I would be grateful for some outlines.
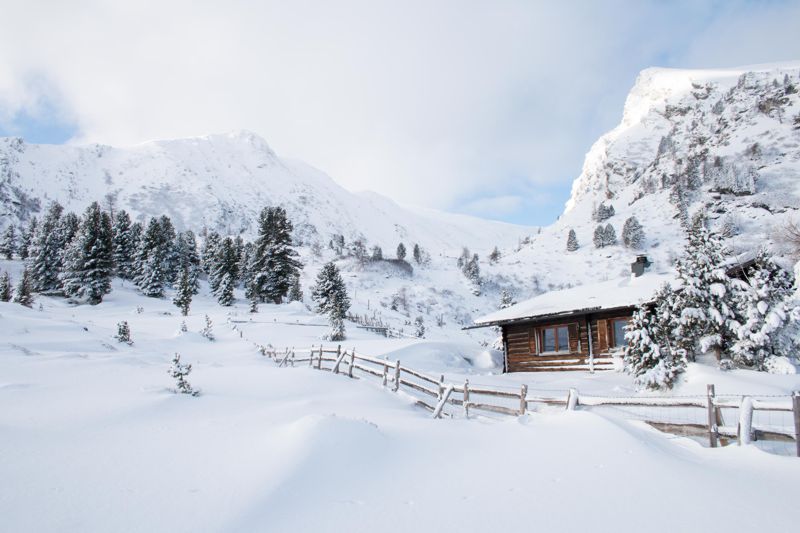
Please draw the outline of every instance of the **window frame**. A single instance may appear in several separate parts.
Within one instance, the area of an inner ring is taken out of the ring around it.
[[[570,340],[569,324],[556,324],[554,325],[542,326],[538,328],[537,335],[537,339],[539,346],[539,350],[538,355],[555,355],[568,354],[572,353],[570,345],[571,338]],[[545,330],[553,330],[555,351],[545,351]],[[559,339],[558,330],[563,328],[566,333],[566,345],[564,350],[561,350]]]
[[[608,319],[609,325],[609,335],[611,342],[609,342],[609,350],[614,352],[623,350],[627,346],[627,342],[624,338],[624,332],[623,334],[623,338],[618,341],[617,337],[616,324],[618,322],[624,322],[626,327],[630,322],[630,317],[617,317]]]

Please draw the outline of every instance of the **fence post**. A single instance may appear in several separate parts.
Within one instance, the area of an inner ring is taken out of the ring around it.
[[[322,345],[320,345],[319,352],[319,356],[317,360],[317,369],[320,370],[321,370],[322,359],[323,357],[323,349]]]
[[[566,409],[569,411],[574,411],[577,406],[579,401],[579,397],[578,390],[572,387],[569,391],[567,399],[567,404]]]
[[[467,378],[464,383],[463,402],[464,415],[467,419],[469,416],[469,382]]]
[[[393,387],[394,392],[398,392],[400,385],[400,359],[395,362],[394,385],[394,389]]]
[[[340,362],[342,359],[341,345],[338,345],[337,350],[337,354],[336,361],[333,370],[334,375],[339,373],[339,368]]]
[[[711,448],[716,448],[718,445],[718,427],[716,421],[715,396],[715,386],[712,384],[707,384],[707,410],[709,434],[709,443]]]
[[[752,430],[753,408],[753,403],[751,398],[744,396],[742,400],[739,410],[738,441],[739,446],[748,445],[752,442]]]
[[[351,354],[348,371],[348,377],[352,378],[353,376],[353,370],[355,359],[355,348],[353,348],[351,352]]]
[[[438,392],[437,399],[441,399],[444,392],[445,387],[444,386],[444,375],[440,375],[440,378],[438,386]]]
[[[383,367],[382,386],[386,388],[388,381],[388,364],[384,363]]]
[[[295,353],[294,346],[292,349],[290,361],[291,362],[291,366],[294,367],[295,365]]]
[[[793,395],[793,408],[795,431],[795,436],[796,448],[797,456],[800,457],[800,391],[795,391]]]
[[[310,350],[309,363],[309,367],[313,367],[314,351],[314,346],[312,343]]]
[[[522,384],[520,391],[520,416],[525,416],[527,409],[527,388],[528,388],[526,384]]]

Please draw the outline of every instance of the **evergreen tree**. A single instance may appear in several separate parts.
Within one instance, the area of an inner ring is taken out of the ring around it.
[[[204,328],[200,332],[201,336],[205,337],[210,341],[214,341],[215,339],[212,328],[212,322],[209,316],[205,314],[205,324]]]
[[[501,291],[499,309],[505,309],[515,304],[512,296],[508,290],[504,289]]]
[[[73,242],[79,231],[81,222],[78,216],[74,212],[69,212],[62,215],[58,225],[59,241],[64,250]]]
[[[140,221],[132,223],[129,231],[131,247],[130,280],[134,281],[140,277],[142,273],[143,263],[140,259],[139,254],[139,248],[143,238],[144,231],[144,227]]]
[[[183,317],[188,315],[194,292],[194,289],[192,279],[188,266],[184,266],[182,269],[177,281],[176,293],[173,302],[181,311]]]
[[[415,337],[420,338],[424,338],[426,329],[425,330],[424,319],[421,315],[416,317],[414,324],[415,328]]]
[[[252,278],[250,268],[254,254],[255,245],[251,242],[246,242],[243,247],[238,267],[239,271],[239,276],[242,285],[246,288],[248,287]]]
[[[605,226],[603,233],[605,246],[609,246],[617,244],[617,240],[616,233],[612,225],[610,223]]]
[[[356,239],[351,245],[351,252],[352,254],[360,264],[364,264],[367,259],[367,249],[364,241],[360,239]]]
[[[176,242],[176,252],[178,256],[179,273],[187,269],[193,294],[199,293],[200,256],[198,252],[197,244],[195,235],[190,229],[178,235]]]
[[[176,242],[177,235],[170,218],[163,214],[158,220],[160,229],[160,245],[162,249],[164,263],[163,268],[166,282],[170,283],[174,282],[180,269],[180,264]]]
[[[209,278],[209,285],[213,293],[221,304],[227,306],[231,305],[233,301],[233,292],[238,274],[238,265],[235,241],[228,236],[221,241],[216,250],[216,254]]]
[[[625,222],[623,226],[622,237],[624,245],[628,248],[639,250],[643,247],[645,238],[643,228],[642,226],[634,216],[630,216]]]
[[[146,229],[140,238],[135,260],[137,267],[137,275],[134,281],[145,296],[161,298],[163,296],[166,279],[166,274],[164,270],[166,251],[163,245],[161,226],[158,220],[151,218]]]
[[[293,227],[282,207],[270,207],[263,209],[259,219],[259,236],[256,241],[250,271],[251,280],[248,287],[248,298],[262,302],[268,300],[279,304],[288,293],[293,278],[297,276],[302,265],[297,259],[298,253],[292,248],[291,237]]]
[[[605,231],[603,225],[597,225],[594,231],[593,238],[593,243],[596,248],[601,248],[606,246],[605,237]]]
[[[27,260],[29,256],[31,247],[32,247],[35,240],[38,224],[38,220],[34,215],[31,219],[26,230],[21,232],[18,252],[21,260]]]
[[[303,292],[301,287],[299,275],[293,279],[292,284],[289,291],[288,298],[290,302],[294,301],[303,302]]]
[[[210,274],[213,268],[218,247],[222,239],[218,233],[214,231],[211,231],[206,234],[201,252],[202,267],[205,274]]]
[[[23,269],[22,277],[17,285],[13,301],[27,307],[31,307],[33,303],[32,291],[30,275],[27,267]]]
[[[347,292],[346,286],[337,267],[332,261],[323,266],[316,279],[316,283],[312,290],[312,299],[316,304],[316,312],[323,314],[330,314],[333,312],[337,313],[344,317],[350,306],[350,302]]]
[[[52,202],[44,219],[37,232],[33,251],[30,258],[30,281],[33,289],[39,291],[49,291],[60,288],[59,271],[63,246],[58,230],[59,222],[64,209],[58,202]]]
[[[17,236],[15,224],[10,224],[7,228],[3,235],[2,239],[0,239],[0,255],[4,256],[7,260],[11,260],[17,251]]]
[[[0,277],[0,301],[5,302],[11,301],[12,295],[12,290],[10,277],[7,271],[3,273]]]
[[[77,236],[69,246],[66,256],[66,264],[60,276],[65,294],[70,297],[82,299],[93,305],[100,303],[103,296],[109,292],[111,287],[111,278],[113,271],[113,239],[110,216],[106,212],[102,212],[98,203],[94,202],[87,208]]]
[[[176,389],[173,391],[180,394],[187,394],[193,396],[199,396],[199,391],[194,390],[187,379],[192,370],[192,364],[182,364],[180,360],[180,355],[176,352],[174,357],[168,373],[176,382]]]
[[[383,255],[382,248],[377,245],[372,248],[372,252],[371,257],[372,261],[379,261],[383,260]]]
[[[569,230],[569,231],[566,249],[571,252],[578,250],[579,245],[576,234],[573,228]]]
[[[418,264],[422,264],[423,262],[424,257],[423,256],[423,252],[419,244],[415,243],[413,249],[412,254],[414,261]]]
[[[606,206],[605,203],[601,203],[596,209],[593,214],[594,220],[598,222],[602,222],[612,217],[615,213],[613,205]]]
[[[404,260],[407,254],[405,245],[402,242],[398,244],[396,251],[396,256],[398,260]]]
[[[134,275],[133,262],[135,251],[135,245],[131,231],[131,222],[130,215],[123,209],[118,212],[114,220],[113,235],[113,254],[117,275],[123,279],[132,279]]]
[[[494,264],[498,262],[501,256],[501,254],[497,246],[495,246],[492,251],[489,255],[488,259],[491,264]]]
[[[235,300],[234,294],[235,284],[235,278],[230,273],[226,273],[220,278],[216,293],[215,294],[219,304],[223,306],[231,306]]]
[[[727,275],[724,267],[726,251],[718,237],[706,228],[705,219],[701,216],[694,221],[688,235],[688,241],[683,254],[676,263],[677,277],[683,288],[676,294],[673,312],[680,319],[674,330],[675,345],[684,350],[690,360],[694,360],[696,353],[713,352],[722,365],[723,358],[728,359],[728,353],[724,351],[733,344],[734,332],[738,327],[736,316],[736,294],[734,290],[735,285]]]
[[[676,322],[672,310],[675,294],[669,285],[665,284],[654,294],[653,303],[642,305],[635,311],[631,320],[626,329],[625,337],[628,343],[624,350],[624,362],[626,371],[634,376],[635,382],[639,388],[653,389],[671,388],[680,374],[685,370],[687,364],[685,351],[675,347],[672,342],[672,330]]]
[[[754,267],[747,272],[748,283],[740,286],[737,304],[742,323],[736,330],[737,337],[731,349],[734,361],[739,365],[765,370],[768,358],[795,353],[799,340],[792,335],[781,335],[797,316],[798,310],[789,302],[793,294],[794,281],[793,276],[775,263],[765,250],[761,250],[756,259]]]
[[[467,278],[473,283],[473,292],[476,296],[480,295],[480,287],[482,283],[480,275],[479,258],[478,254],[473,254],[472,258],[464,264],[462,271]]]
[[[121,343],[125,343],[129,345],[134,345],[131,337],[129,325],[127,321],[122,321],[117,324],[118,331],[114,339]]]

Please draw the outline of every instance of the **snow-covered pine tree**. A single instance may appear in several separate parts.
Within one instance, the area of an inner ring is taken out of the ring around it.
[[[347,295],[347,288],[335,263],[331,262],[325,264],[318,274],[315,285],[312,290],[312,299],[316,305],[316,311],[323,314],[330,314],[331,310],[335,308],[344,308],[343,316],[350,307],[350,301]]]
[[[579,249],[579,244],[577,238],[576,233],[574,229],[570,229],[568,234],[568,238],[566,247],[567,251],[573,252]]]
[[[303,300],[303,292],[301,287],[299,275],[293,279],[289,292],[288,299],[291,302],[295,301],[302,302]]]
[[[405,245],[401,242],[400,242],[397,247],[396,252],[396,258],[401,261],[405,260],[407,253]]]
[[[21,260],[27,260],[30,254],[30,250],[33,248],[36,236],[38,225],[38,220],[34,215],[31,219],[28,225],[24,230],[20,229],[20,237],[18,249],[18,253]]]
[[[415,337],[420,338],[424,338],[426,329],[424,323],[424,319],[422,315],[417,316],[414,322],[415,330]]]
[[[612,225],[610,223],[605,226],[603,232],[604,246],[611,246],[617,244],[617,238],[616,233]]]
[[[413,247],[412,254],[414,261],[418,264],[422,264],[423,260],[423,252],[421,248],[418,243],[415,243]]]
[[[679,320],[673,331],[674,345],[684,350],[689,360],[694,360],[697,353],[713,353],[722,366],[730,359],[728,351],[735,339],[734,333],[739,325],[736,314],[736,284],[727,275],[725,267],[726,251],[718,237],[707,229],[705,218],[700,214],[693,222],[688,234],[688,240],[683,254],[676,263],[677,279],[683,288],[675,294],[673,310]]]
[[[117,324],[118,331],[114,338],[121,343],[125,343],[129,345],[133,345],[133,342],[131,338],[130,329],[129,325],[127,321],[122,321]]]
[[[515,304],[513,297],[509,291],[505,289],[501,290],[500,298],[499,309],[505,309]]]
[[[235,241],[229,237],[225,237],[217,246],[216,253],[209,277],[209,286],[221,305],[228,306],[232,304],[234,295],[232,290],[235,286],[238,275],[238,265]]]
[[[189,271],[188,265],[185,265],[180,272],[176,285],[176,292],[173,301],[174,304],[180,309],[183,316],[187,316],[190,308],[194,291],[192,276]]]
[[[98,202],[93,202],[87,209],[79,228],[77,236],[73,238],[64,255],[64,264],[60,277],[64,293],[69,297],[83,299],[93,305],[100,303],[104,294],[109,293],[111,277],[113,270],[113,247],[110,223],[107,213],[104,220]]]
[[[246,242],[243,247],[238,267],[239,269],[239,278],[243,287],[247,288],[249,285],[252,277],[250,269],[255,247],[252,242]]]
[[[200,332],[201,336],[205,337],[210,341],[214,341],[215,339],[213,332],[212,326],[213,326],[211,319],[208,315],[204,315],[205,322],[205,326]]]
[[[79,217],[74,212],[68,212],[63,214],[59,222],[57,231],[59,232],[59,241],[63,249],[66,249],[73,241],[76,237],[80,229],[81,221]]]
[[[624,245],[628,248],[639,250],[644,246],[644,233],[642,225],[638,221],[635,216],[630,216],[625,222],[623,226],[622,237]]]
[[[27,307],[31,307],[33,303],[32,288],[31,280],[28,268],[26,267],[22,271],[22,276],[16,287],[13,301]]]
[[[467,262],[465,264],[462,270],[466,278],[473,283],[473,293],[476,297],[480,295],[480,289],[482,282],[480,274],[479,258],[478,254],[473,254],[472,258]]]
[[[175,353],[168,373],[176,382],[176,386],[175,393],[186,394],[193,396],[198,396],[200,392],[193,389],[187,378],[192,370],[192,364],[182,364],[180,360],[180,355]]]
[[[11,224],[6,229],[0,242],[0,256],[2,256],[9,260],[13,259],[14,254],[17,252],[17,233],[15,224]]]
[[[51,202],[48,211],[36,233],[36,239],[29,259],[30,281],[33,290],[40,291],[49,291],[60,288],[59,269],[63,244],[60,239],[60,235],[58,231],[59,223],[64,208],[57,202]]]
[[[787,335],[783,334],[800,313],[795,304],[791,302],[795,281],[793,275],[781,268],[763,248],[757,255],[754,266],[747,272],[747,283],[740,286],[737,302],[741,323],[736,332],[738,337],[730,350],[737,365],[765,370],[769,358],[795,354],[800,340],[791,334]]]
[[[123,209],[117,212],[114,222],[113,229],[113,253],[116,272],[119,277],[125,279],[132,279],[133,275],[133,260],[135,249],[133,239],[131,233],[131,221],[129,213]]]
[[[180,233],[176,240],[176,251],[178,255],[179,272],[182,272],[185,268],[188,272],[193,294],[199,293],[200,256],[198,252],[197,244],[195,234],[190,230],[187,231]]]
[[[490,253],[488,257],[490,264],[494,264],[498,262],[501,256],[501,254],[497,246],[496,245]]]
[[[164,263],[163,268],[166,282],[173,283],[177,277],[180,267],[178,253],[176,245],[176,232],[171,220],[167,215],[163,215],[158,219],[160,230],[160,242],[163,252],[163,259]]]
[[[216,293],[218,303],[223,306],[231,306],[235,300],[234,291],[236,283],[234,277],[229,273],[225,273],[220,280]]]
[[[376,245],[372,247],[371,260],[374,261],[379,261],[383,260],[383,254],[382,249],[380,246]]]
[[[160,222],[152,217],[140,239],[135,258],[137,275],[134,281],[145,296],[163,298],[166,281],[166,275],[164,271],[165,259],[166,254],[164,249]]]
[[[5,302],[9,302],[12,297],[12,293],[11,280],[8,272],[4,271],[0,277],[0,301]]]
[[[143,266],[144,263],[139,260],[139,249],[144,233],[144,225],[140,222],[135,222],[131,224],[129,235],[130,233],[131,251],[130,276],[130,280],[135,281],[141,275]]]
[[[360,264],[364,264],[367,259],[367,249],[363,239],[357,239],[353,241],[350,247],[350,251],[353,256]]]
[[[208,231],[205,236],[201,252],[202,268],[205,273],[208,274],[212,271],[215,260],[218,245],[222,239],[218,233],[214,231]]]
[[[602,222],[612,217],[615,213],[613,205],[606,206],[605,203],[601,203],[594,211],[593,216],[594,220],[598,222]]]
[[[684,351],[673,346],[671,340],[671,332],[677,319],[671,314],[675,293],[666,283],[656,293],[651,303],[638,306],[626,329],[625,337],[627,341],[624,351],[624,362],[626,371],[633,376],[638,387],[649,389],[666,389],[671,388],[680,374],[685,370],[687,362]]]
[[[292,279],[298,275],[302,265],[297,259],[298,254],[292,246],[292,238],[293,224],[288,220],[285,209],[281,207],[270,207],[263,209],[259,219],[259,236],[255,243],[254,257],[250,268],[251,280],[248,289],[248,299],[256,298],[260,302],[268,300],[280,304],[288,293]]]
[[[606,246],[605,237],[605,233],[603,225],[599,225],[594,229],[593,239],[593,243],[596,248],[601,248]]]

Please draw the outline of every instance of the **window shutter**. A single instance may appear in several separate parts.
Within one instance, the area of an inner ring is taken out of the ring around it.
[[[599,319],[601,320],[597,320],[597,331],[598,339],[597,348],[595,352],[597,354],[607,353],[609,349],[608,321],[604,319]]]
[[[579,342],[579,323],[572,323],[568,325],[569,345],[569,351],[572,353],[577,353],[580,351]]]

